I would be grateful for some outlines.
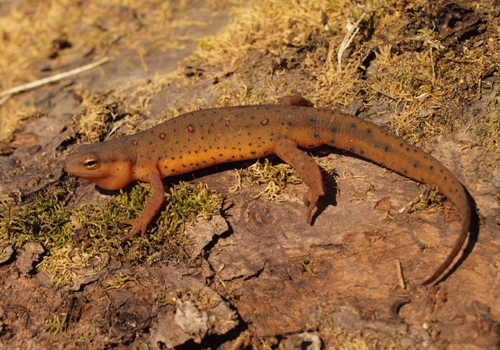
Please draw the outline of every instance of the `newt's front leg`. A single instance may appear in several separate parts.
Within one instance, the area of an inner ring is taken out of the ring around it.
[[[122,242],[128,240],[140,233],[145,234],[147,227],[150,222],[159,211],[163,202],[165,198],[165,191],[159,172],[153,172],[148,175],[149,184],[150,183],[153,191],[153,195],[147,203],[143,211],[140,216],[134,219],[124,220],[120,221],[120,225],[121,224],[131,225],[133,228],[127,235],[122,238]]]
[[[306,215],[307,223],[311,224],[312,215],[312,211],[316,206],[319,197],[325,195],[326,191],[324,185],[322,175],[318,165],[309,155],[299,149],[296,143],[287,139],[281,139],[274,148],[274,153],[296,170],[303,181],[309,188],[307,192],[304,196],[304,203],[307,208]]]

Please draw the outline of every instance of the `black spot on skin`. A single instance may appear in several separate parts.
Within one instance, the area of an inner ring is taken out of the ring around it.
[[[355,148],[351,146],[351,147],[348,148],[349,151],[353,153],[355,152]]]
[[[445,172],[444,171],[441,167],[440,172],[441,173]]]
[[[315,123],[316,122],[316,118],[312,117],[310,117],[309,120],[311,123]]]
[[[150,142],[149,140],[149,145],[152,145],[153,143],[152,139]]]
[[[408,147],[405,148],[407,149],[405,150],[410,151],[410,148]]]
[[[289,127],[293,126],[291,125],[293,124],[289,121],[285,124]]]
[[[251,151],[251,154],[254,155],[256,154],[256,151]]]
[[[336,127],[332,126],[330,129],[331,134],[332,133],[336,133],[337,131]]]
[[[418,168],[418,164],[415,162],[414,164],[413,162],[413,167],[416,168]]]
[[[219,156],[222,157],[225,155],[223,153],[219,153]]]
[[[366,152],[362,149],[360,149],[359,153],[360,155],[364,155],[365,153]]]
[[[254,144],[250,142],[249,144],[248,142],[248,146],[250,146],[250,147]]]
[[[351,130],[356,130],[357,126],[357,124],[355,123],[351,123],[350,122],[349,127]]]
[[[315,139],[319,139],[319,134],[318,133],[314,133],[313,136]]]
[[[164,169],[168,169],[168,166],[166,165],[163,166]]]
[[[144,165],[141,165],[141,169],[144,169]]]
[[[329,143],[332,145],[335,144],[335,139],[330,139]]]
[[[399,147],[403,147],[404,145],[405,144],[401,143],[400,142]]]
[[[387,145],[388,146],[384,146],[384,150],[385,152],[389,152],[390,151],[390,147]]]
[[[424,183],[426,182],[424,177],[421,177],[420,180],[423,184]]]
[[[448,179],[445,175],[444,180],[446,181]]]
[[[366,131],[367,134],[371,134],[372,133],[372,129],[371,128],[367,128]]]
[[[376,142],[374,145],[375,150],[376,149],[380,148],[379,147],[379,146]]]
[[[434,166],[432,164],[429,168],[430,170],[434,170]]]
[[[184,168],[186,168],[188,167],[184,164],[182,164],[183,169]]]
[[[408,173],[407,169],[404,169],[403,172],[405,175],[408,174]]]

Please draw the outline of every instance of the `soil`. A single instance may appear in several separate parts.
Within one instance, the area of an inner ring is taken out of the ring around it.
[[[460,224],[453,206],[445,201],[412,213],[401,210],[427,190],[425,186],[411,181],[364,160],[331,150],[315,152],[336,168],[335,183],[327,182],[328,193],[321,201],[312,225],[307,225],[302,200],[306,185],[289,185],[280,202],[255,197],[263,186],[247,187],[233,193],[234,170],[248,164],[226,165],[166,180],[165,185],[183,180],[202,182],[225,197],[226,209],[210,221],[200,220],[185,235],[197,239],[196,263],[123,263],[110,254],[97,273],[77,283],[54,285],[47,274],[36,267],[49,252],[43,242],[29,243],[0,265],[0,347],[13,349],[84,348],[218,348],[222,349],[267,348],[299,349],[344,348],[500,349],[500,161],[494,152],[477,142],[471,131],[481,123],[476,116],[487,115],[498,92],[498,65],[486,79],[492,90],[462,104],[463,117],[468,121],[428,139],[422,145],[454,173],[470,192],[473,217],[468,243],[451,269],[435,286],[420,286],[421,282],[433,272],[450,251]],[[151,50],[143,57],[150,69],[145,72],[135,51],[122,51],[119,57],[97,69],[28,93],[40,114],[33,114],[0,148],[0,200],[11,200],[17,192],[19,207],[41,193],[72,185],[65,204],[74,208],[84,201],[95,203],[109,196],[96,191],[95,186],[64,173],[61,164],[67,154],[76,147],[73,117],[86,108],[77,97],[74,86],[83,86],[92,94],[123,85],[127,81],[144,81],[176,69],[182,61],[187,75],[198,71],[183,61],[195,50],[195,42],[187,40],[184,49],[173,51]],[[487,40],[480,29],[485,17],[480,13],[463,12],[467,5],[458,0],[441,7],[440,44],[451,46],[466,37],[471,47]],[[151,113],[141,125],[154,125],[162,121],[164,111],[195,95],[208,107],[216,102],[211,89],[218,81],[202,78],[193,84],[167,86],[152,102]],[[345,108],[363,118],[385,125],[383,109],[390,108],[385,95],[365,106],[359,101]],[[189,34],[195,38],[220,31],[229,21],[228,7],[216,13],[198,12],[196,19],[210,24]],[[486,172],[477,161],[490,154]],[[500,15],[497,2],[492,2],[490,16]],[[290,68],[290,79],[303,77]],[[88,63],[83,57],[75,66]]]

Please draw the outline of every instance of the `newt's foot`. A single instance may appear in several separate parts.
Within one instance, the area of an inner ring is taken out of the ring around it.
[[[312,219],[312,212],[315,207],[316,207],[318,199],[319,199],[320,195],[309,189],[307,193],[304,196],[303,200],[304,204],[307,208],[306,213],[306,217],[307,223],[311,225]]]
[[[128,225],[132,226],[132,230],[125,236],[120,240],[125,241],[126,241],[131,239],[137,235],[140,234],[145,234],[148,224],[138,218],[133,219],[123,220],[122,220],[118,223],[121,225]]]

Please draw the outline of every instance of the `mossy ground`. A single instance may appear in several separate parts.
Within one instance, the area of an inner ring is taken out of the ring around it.
[[[339,108],[383,125],[397,135],[428,150],[462,155],[468,150],[476,151],[472,161],[464,161],[458,156],[447,158],[450,166],[466,167],[461,179],[471,187],[488,222],[495,222],[494,211],[500,192],[495,181],[500,160],[500,108],[498,88],[498,67],[500,63],[500,40],[498,7],[489,1],[441,3],[432,4],[427,1],[300,1],[272,0],[248,2],[238,1],[210,1],[206,2],[146,0],[132,3],[65,0],[44,2],[22,1],[1,10],[0,45],[3,49],[0,59],[0,91],[79,66],[107,55],[116,59],[107,66],[100,67],[94,81],[79,76],[26,93],[0,97],[0,156],[17,160],[21,134],[41,118],[64,114],[56,97],[61,96],[76,101],[78,106],[65,126],[70,131],[63,145],[39,152],[51,154],[51,163],[58,163],[76,143],[100,141],[139,131],[182,113],[201,108],[276,102],[280,97],[299,92],[319,107]],[[190,262],[184,248],[188,243],[183,235],[184,229],[197,216],[208,217],[221,209],[222,198],[202,185],[176,184],[166,192],[166,203],[159,217],[150,225],[147,235],[126,243],[120,241],[127,229],[119,226],[120,220],[137,216],[150,194],[148,185],[140,185],[96,203],[74,206],[76,182],[63,175],[56,178],[44,176],[40,154],[35,153],[31,162],[18,159],[14,169],[5,172],[3,182],[11,186],[0,193],[0,247],[12,245],[17,252],[28,242],[40,242],[47,251],[36,270],[48,274],[54,288],[80,280],[102,268],[109,256],[133,266]],[[255,191],[274,197],[288,184],[299,182],[288,166],[265,161],[244,169],[245,178],[266,188]],[[194,41],[189,28],[205,28],[209,21],[198,20],[198,11],[215,15],[229,8],[232,20],[221,32],[198,39],[196,50],[168,73],[162,70],[167,54],[179,52]],[[402,348],[401,337],[383,333],[346,335],[340,331],[337,347]],[[46,332],[82,339],[78,332],[66,333],[67,324],[74,321],[60,311],[42,321]],[[369,179],[358,187],[350,185],[349,200],[362,204],[376,188]],[[107,279],[109,288],[119,288],[135,279],[131,273]],[[169,305],[180,294],[169,289],[159,293],[159,305]],[[28,173],[27,169],[42,173],[35,181],[12,183],[16,176]],[[448,339],[439,339],[438,325],[426,332],[439,346],[445,346]],[[276,347],[280,339],[271,337],[261,340],[262,347]],[[493,332],[488,313],[476,322]],[[42,183],[41,190],[32,191],[31,183]],[[340,182],[357,177],[344,175],[335,179]],[[484,314],[475,309],[465,319]],[[348,45],[343,45],[349,33],[355,33]],[[332,172],[327,159],[325,175]],[[416,204],[411,209],[419,211],[422,204]],[[435,199],[432,190],[426,202]],[[486,184],[475,190],[475,183]],[[480,328],[476,334],[488,334]],[[491,192],[491,198],[480,197]],[[159,62],[150,59],[160,56]]]

